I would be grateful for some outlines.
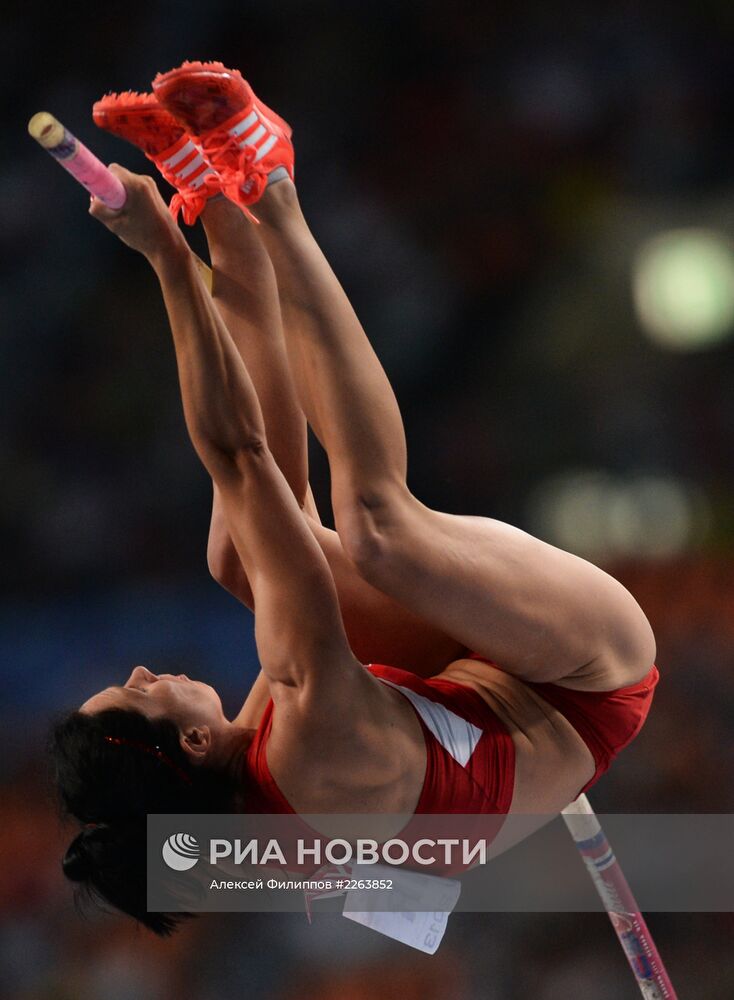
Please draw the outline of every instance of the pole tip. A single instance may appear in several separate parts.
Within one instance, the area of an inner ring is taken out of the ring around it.
[[[42,111],[33,115],[28,124],[28,132],[40,145],[47,149],[53,149],[63,140],[64,129],[60,122],[50,113]]]

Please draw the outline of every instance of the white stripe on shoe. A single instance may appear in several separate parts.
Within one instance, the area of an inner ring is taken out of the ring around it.
[[[277,136],[272,134],[265,142],[261,144],[254,158],[254,162],[257,162],[264,157],[277,142]]]
[[[183,180],[193,173],[204,164],[205,160],[201,152],[199,152],[180,171],[175,172],[176,178]]]
[[[256,129],[255,129],[240,142],[240,146],[246,146],[253,145],[267,133],[266,127],[260,123]]]
[[[198,148],[193,141],[188,139],[182,148],[169,158],[163,161],[163,167],[171,170],[194,153],[200,152]]]
[[[258,116],[256,110],[253,109],[244,119],[232,127],[229,131],[230,135],[236,138],[249,130],[258,120]]]

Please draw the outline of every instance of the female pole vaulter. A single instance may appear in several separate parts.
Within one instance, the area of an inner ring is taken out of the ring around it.
[[[213,254],[214,300],[207,290],[185,239],[169,215],[152,180],[114,168],[128,195],[118,213],[94,200],[90,212],[149,261],[159,280],[171,324],[186,423],[192,443],[214,483],[215,498],[209,554],[216,576],[252,605],[263,677],[235,720],[226,719],[215,689],[195,681],[136,667],[126,682],[96,694],[55,728],[53,740],[61,802],[84,826],[64,858],[65,873],[160,934],[171,932],[175,916],[145,912],[145,831],[148,812],[451,813],[555,813],[592,785],[643,726],[657,680],[652,632],[639,606],[620,584],[589,563],[495,520],[433,512],[412,496],[406,484],[406,449],[402,422],[391,387],[338,281],[305,223],[293,183],[293,149],[288,125],[258,100],[240,75],[217,64],[191,63],[155,79],[153,96],[119,95],[96,105],[97,122],[137,142],[179,190],[173,206],[191,222],[201,213]],[[302,422],[289,389],[291,378],[309,422],[329,455],[336,536],[319,525],[308,498]]]

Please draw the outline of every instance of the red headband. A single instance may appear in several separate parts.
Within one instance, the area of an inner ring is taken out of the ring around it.
[[[122,737],[105,736],[104,740],[109,743],[116,745],[130,746],[158,759],[177,774],[186,784],[191,785],[192,783],[191,777],[181,768],[176,764],[157,746],[153,747],[141,742],[132,740]]]

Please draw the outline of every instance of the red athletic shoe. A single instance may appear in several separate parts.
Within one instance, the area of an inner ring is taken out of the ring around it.
[[[169,206],[175,220],[181,210],[186,224],[193,225],[210,197],[221,192],[220,178],[205,158],[201,149],[178,121],[160,105],[153,94],[139,94],[132,91],[119,94],[108,94],[93,105],[93,119],[97,125],[140,148],[156,166],[164,177],[177,191]]]
[[[242,207],[258,202],[267,184],[269,175],[278,168],[284,168],[292,180],[294,176],[294,153],[289,125],[260,101],[238,71],[228,69],[220,63],[185,62],[177,69],[155,76],[153,89],[160,104],[197,137],[206,156],[221,178],[223,192]]]

